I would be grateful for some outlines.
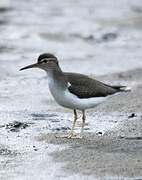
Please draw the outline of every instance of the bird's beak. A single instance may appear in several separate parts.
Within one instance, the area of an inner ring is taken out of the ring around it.
[[[21,68],[20,71],[27,69],[34,68],[39,68],[39,64],[37,63],[33,64],[32,64],[28,66]]]

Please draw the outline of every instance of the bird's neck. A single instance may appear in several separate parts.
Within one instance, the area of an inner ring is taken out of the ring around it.
[[[66,89],[67,85],[67,80],[65,74],[64,74],[59,66],[55,67],[57,68],[52,69],[52,70],[47,72],[49,77],[49,84],[50,86],[52,82],[52,85],[57,85],[59,88]]]

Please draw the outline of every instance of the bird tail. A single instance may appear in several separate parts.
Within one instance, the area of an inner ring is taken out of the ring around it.
[[[112,88],[117,89],[117,90],[126,92],[131,91],[131,87],[125,86],[112,86]]]

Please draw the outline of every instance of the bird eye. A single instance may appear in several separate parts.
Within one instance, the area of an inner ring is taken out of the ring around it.
[[[46,63],[47,63],[47,60],[44,60],[41,62]]]

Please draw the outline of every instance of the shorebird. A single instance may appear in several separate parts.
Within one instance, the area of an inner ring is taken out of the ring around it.
[[[107,100],[115,95],[119,94],[120,92],[127,91],[127,90],[126,86],[113,86],[105,84],[97,80],[91,78],[85,75],[77,73],[63,72],[60,67],[59,64],[57,57],[52,54],[48,53],[42,53],[38,58],[38,59],[37,63],[21,68],[20,71],[23,70],[33,68],[39,68],[47,72],[49,79],[48,83],[49,87],[49,89],[55,100],[58,104],[62,106],[73,110],[74,114],[74,121],[72,127],[72,128],[69,134],[58,136],[56,137],[69,138],[82,138],[84,133],[85,119],[86,121],[85,111],[86,109],[93,108]],[[83,115],[82,116],[82,126],[80,134],[76,135],[73,132],[76,124],[77,118],[77,110],[81,110]]]

